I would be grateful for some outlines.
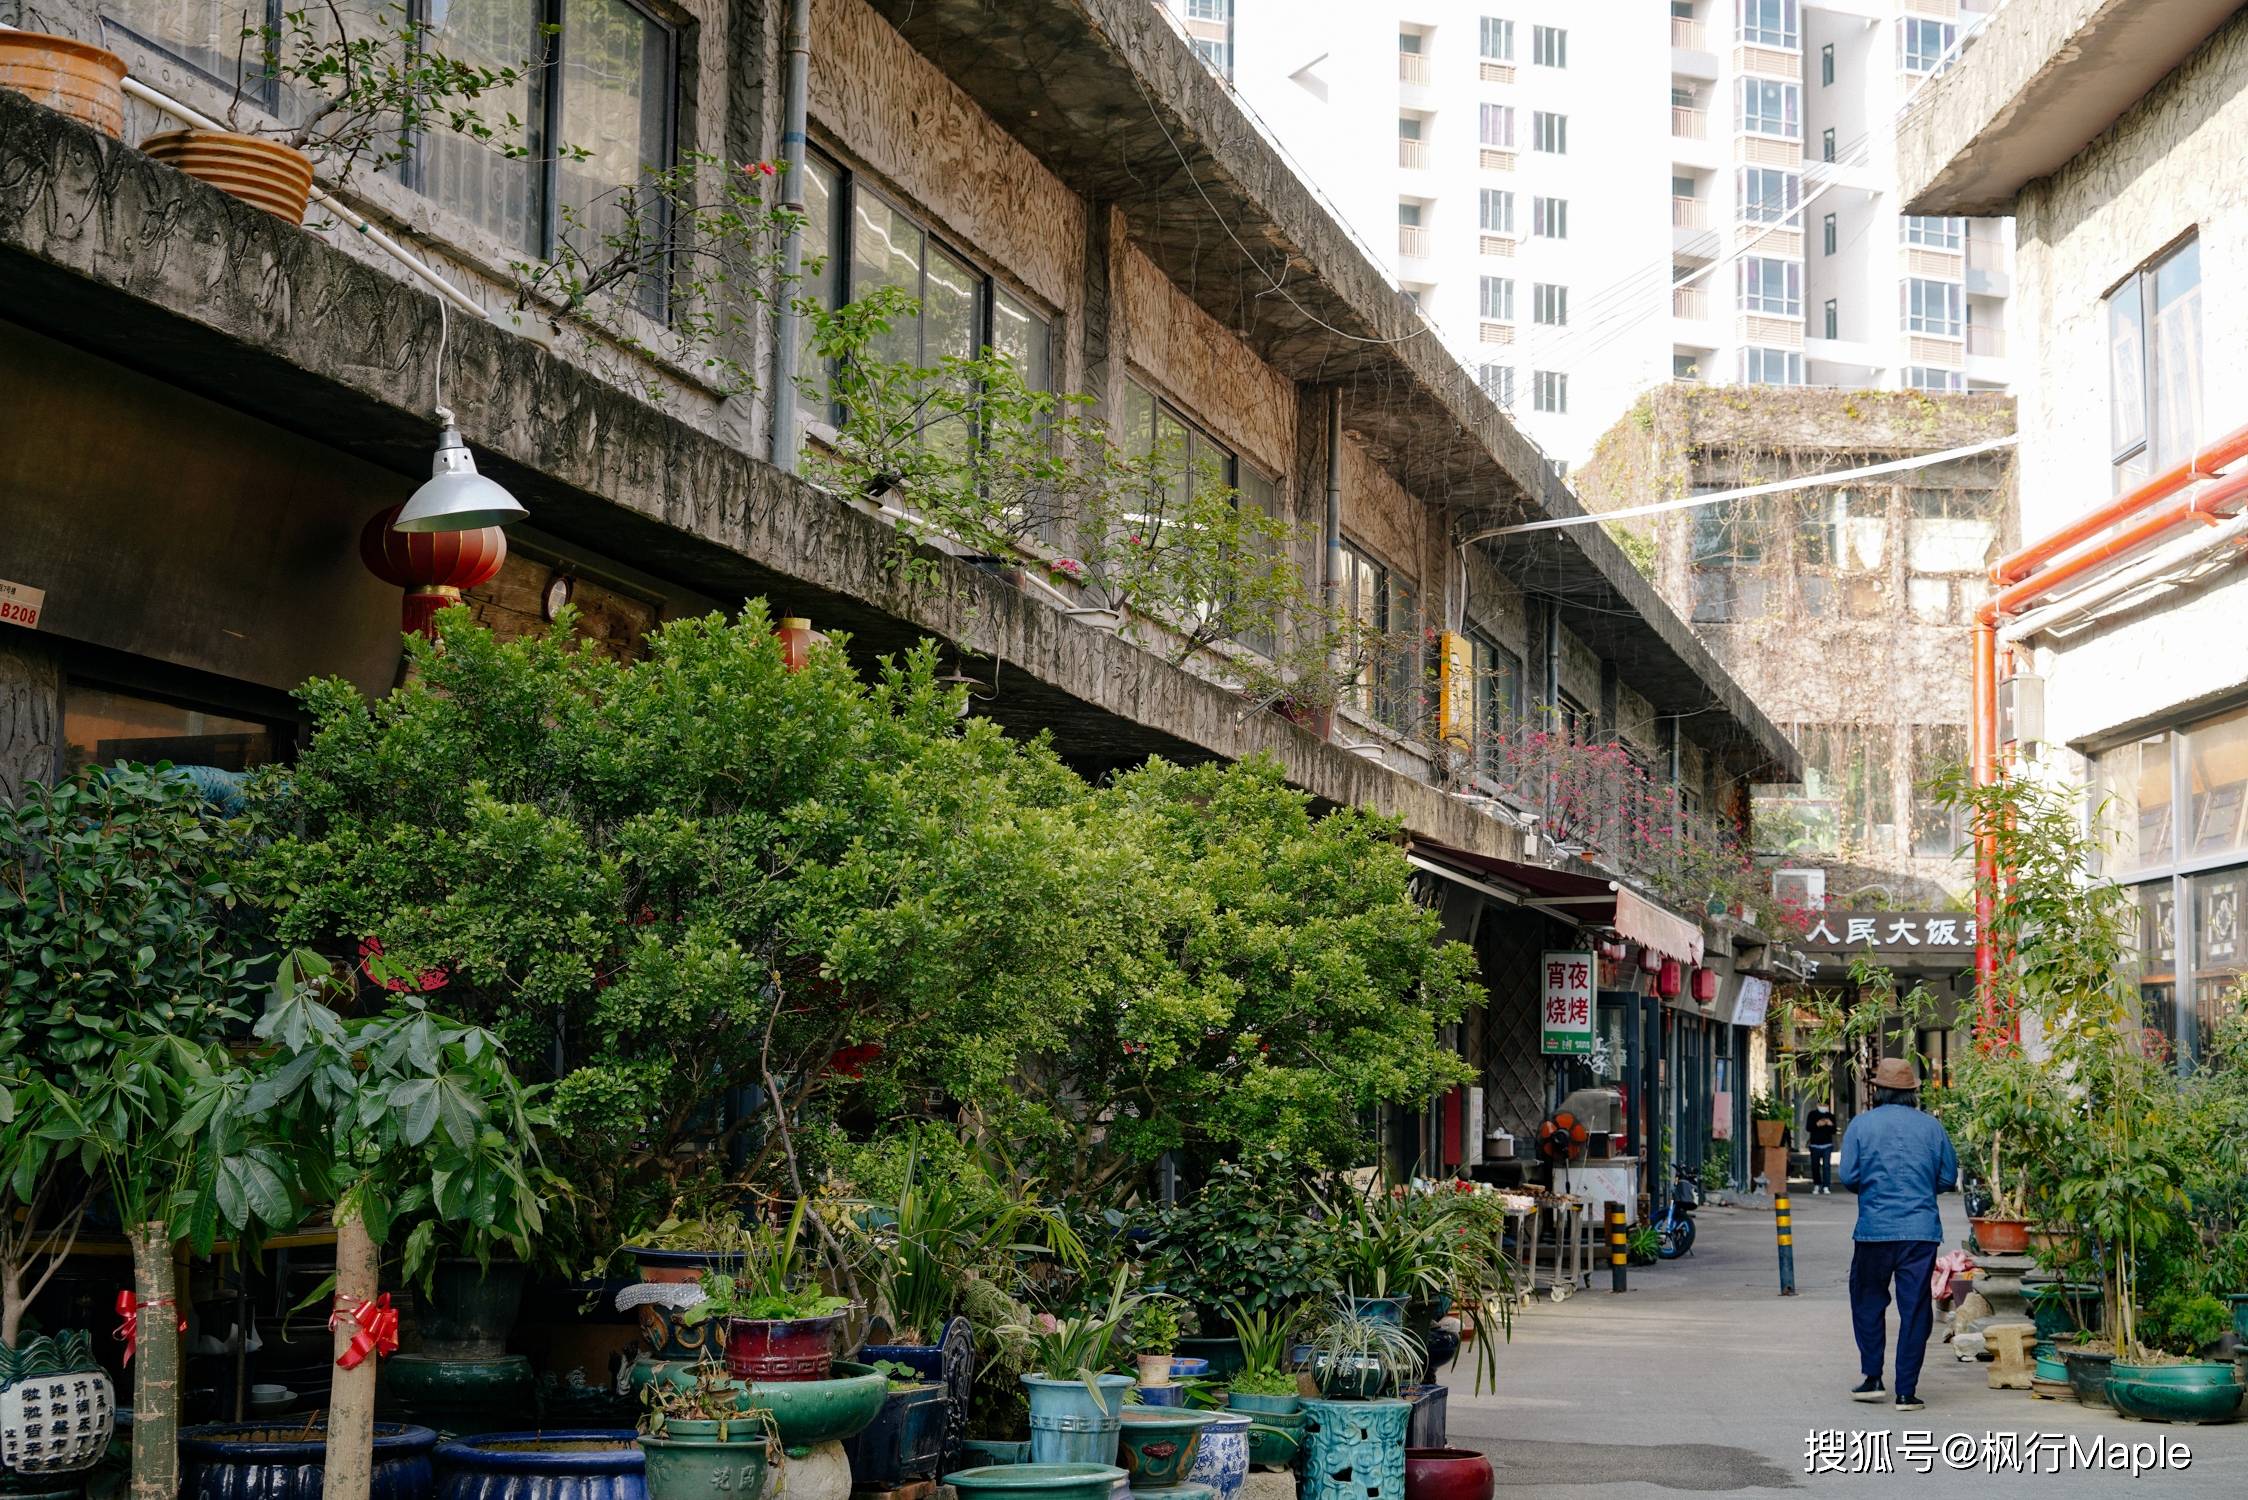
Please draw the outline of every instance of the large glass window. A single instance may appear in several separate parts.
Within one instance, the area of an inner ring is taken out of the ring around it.
[[[1777,386],[1801,386],[1804,382],[1802,355],[1799,350],[1749,346],[1740,351],[1741,382],[1745,384]]]
[[[1735,623],[1763,617],[1768,601],[1767,540],[1760,508],[1752,503],[1721,502],[1694,508],[1690,564],[1694,590],[1693,619],[1698,623]]]
[[[1806,612],[1814,617],[1876,619],[1887,614],[1886,573],[1887,503],[1883,492],[1840,487],[1805,495],[1796,501],[1797,581]]]
[[[1482,189],[1479,196],[1480,229],[1485,233],[1513,234],[1515,222],[1514,211],[1514,193],[1508,190]]]
[[[1984,575],[1997,553],[1998,529],[1992,501],[1987,492],[1912,489],[1906,492],[1906,553],[1908,606],[1916,620],[1933,624],[1965,623],[1986,590]]]
[[[1471,666],[1474,675],[1473,724],[1478,770],[1492,770],[1498,763],[1499,741],[1519,724],[1522,712],[1523,672],[1521,657],[1479,630],[1470,630]]]
[[[1954,23],[1920,17],[1906,16],[1898,19],[1899,69],[1910,74],[1926,74],[1939,71],[1945,64],[1957,34]]]
[[[1568,290],[1566,286],[1544,283],[1534,283],[1534,323],[1547,326],[1565,326],[1568,321]]]
[[[1565,413],[1568,408],[1568,375],[1564,372],[1533,370],[1533,409],[1538,412]]]
[[[1801,174],[1773,168],[1748,167],[1739,170],[1737,177],[1737,194],[1740,220],[1754,223],[1779,223],[1791,221],[1801,205]]]
[[[1483,103],[1479,111],[1479,143],[1486,147],[1511,149],[1515,144],[1515,112],[1512,106]]]
[[[2190,730],[2185,737],[2184,772],[2185,777],[2181,859],[2193,860],[2248,851],[2248,711],[2207,722]]]
[[[72,774],[89,765],[104,765],[123,761],[207,766],[237,772],[268,763],[276,757],[276,738],[272,725],[75,681],[67,682],[63,697],[64,768]]]
[[[1543,111],[1532,111],[1533,135],[1532,149],[1537,152],[1551,154],[1567,154],[1567,116],[1558,113]]]
[[[2166,731],[2099,754],[2093,765],[2092,801],[2101,829],[2105,872],[2119,876],[2170,864],[2174,843],[2171,797],[2171,735]]]
[[[1342,605],[1376,644],[1362,664],[1357,687],[1359,702],[1377,721],[1402,731],[1418,708],[1423,674],[1415,592],[1408,581],[1347,540],[1342,548],[1342,574],[1338,582]]]
[[[1736,0],[1737,39],[1744,43],[1771,47],[1792,48],[1798,45],[1798,0]]]
[[[1905,327],[1912,332],[1957,338],[1962,336],[1964,315],[1964,289],[1961,283],[1909,277],[1901,288]]]
[[[1533,65],[1559,69],[1567,66],[1567,30],[1558,27],[1539,25],[1533,27]]]
[[[1907,215],[1900,218],[1903,241],[1908,244],[1955,251],[1962,249],[1965,235],[1965,219],[1960,217]]]
[[[1741,131],[1792,140],[1800,140],[1800,84],[1745,76],[1740,82],[1740,109],[1737,124]]]
[[[1738,262],[1739,306],[1742,311],[1799,318],[1802,311],[1802,263],[1797,260],[1750,256]]]
[[[1510,19],[1485,16],[1480,20],[1480,55],[1483,60],[1510,62],[1514,59],[1514,22]]]
[[[2197,446],[2203,395],[2200,265],[2197,240],[2187,240],[2129,277],[2108,297],[2113,465],[2117,491],[2125,490],[2190,456]]]
[[[1970,812],[1965,806],[1947,803],[1936,795],[1933,783],[1944,772],[1965,762],[1967,750],[1967,728],[1958,724],[1925,724],[1912,726],[1912,852],[1917,856],[1943,858],[1955,856],[1965,847],[1970,831]]]
[[[1568,234],[1568,201],[1558,197],[1537,196],[1533,198],[1533,235],[1542,238],[1565,239]]]
[[[1514,321],[1515,305],[1514,297],[1515,283],[1511,278],[1485,276],[1480,278],[1480,316],[1487,321],[1510,322]]]

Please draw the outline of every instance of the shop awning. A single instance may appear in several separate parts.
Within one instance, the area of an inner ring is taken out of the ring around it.
[[[1619,882],[1605,878],[1502,859],[1415,838],[1408,847],[1408,858],[1416,867],[1470,887],[1504,903],[1538,909],[1583,926],[1612,928],[1626,939],[1685,962],[1699,963],[1705,954],[1701,924],[1672,912]]]

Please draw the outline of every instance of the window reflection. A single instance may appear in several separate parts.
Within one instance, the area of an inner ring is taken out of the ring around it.
[[[210,766],[237,772],[270,762],[274,754],[274,738],[269,725],[72,682],[66,692],[64,708],[65,769],[72,774],[87,766],[131,762]]]

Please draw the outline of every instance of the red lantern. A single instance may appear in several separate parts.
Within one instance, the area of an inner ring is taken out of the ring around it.
[[[1698,965],[1693,971],[1691,990],[1692,998],[1698,1003],[1706,1005],[1715,1002],[1718,992],[1718,974],[1712,969]]]
[[[460,532],[400,533],[391,526],[403,507],[393,506],[372,517],[361,534],[362,561],[376,577],[406,590],[401,617],[403,630],[434,638],[433,616],[441,609],[460,602],[463,592],[489,582],[500,570],[506,556],[505,534],[498,525]]]
[[[1661,961],[1657,981],[1658,992],[1661,998],[1668,1000],[1679,996],[1683,981],[1682,965],[1677,960],[1665,957]]]

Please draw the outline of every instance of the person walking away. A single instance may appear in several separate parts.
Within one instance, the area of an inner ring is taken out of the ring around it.
[[[1825,1102],[1814,1104],[1805,1120],[1805,1135],[1812,1162],[1813,1194],[1831,1196],[1833,1163],[1838,1127],[1836,1116]]]
[[[1907,1059],[1884,1058],[1873,1073],[1875,1107],[1851,1120],[1843,1139],[1839,1180],[1858,1196],[1858,1209],[1849,1284],[1854,1328],[1863,1379],[1850,1395],[1858,1402],[1881,1401],[1887,1312],[1893,1284],[1898,1316],[1895,1407],[1902,1413],[1925,1409],[1916,1391],[1932,1325],[1931,1274],[1942,1232],[1937,1195],[1957,1188],[1959,1170],[1956,1152],[1941,1124],[1917,1108],[1919,1076]]]

